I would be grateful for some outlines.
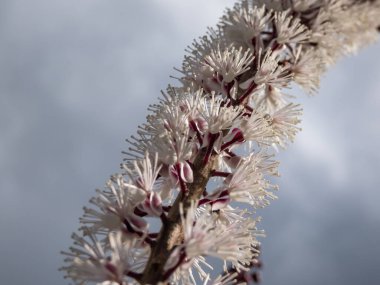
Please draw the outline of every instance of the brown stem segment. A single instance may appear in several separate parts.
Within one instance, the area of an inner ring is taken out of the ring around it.
[[[194,174],[194,182],[187,184],[188,191],[186,192],[181,191],[170,210],[167,216],[167,221],[163,224],[155,245],[152,249],[150,257],[140,280],[141,284],[156,284],[160,281],[164,281],[165,275],[164,268],[165,264],[168,259],[173,248],[182,242],[183,238],[183,233],[181,223],[181,217],[179,209],[180,204],[183,204],[184,213],[186,213],[188,208],[191,206],[192,201],[198,201],[202,195],[209,179],[214,166],[215,156],[213,153],[210,157],[208,163],[204,164],[204,158],[207,152],[205,148],[200,150],[194,164],[193,170]]]

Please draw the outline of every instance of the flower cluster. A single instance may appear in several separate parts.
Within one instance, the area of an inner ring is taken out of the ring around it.
[[[277,175],[278,162],[274,160],[274,150],[286,147],[300,130],[301,107],[289,101],[292,97],[282,91],[295,83],[309,93],[315,93],[318,88],[320,75],[336,60],[377,39],[380,15],[380,1],[336,0],[241,0],[232,9],[228,9],[215,28],[189,46],[180,71],[179,87],[169,86],[158,103],[150,106],[146,123],[140,126],[137,135],[128,140],[130,145],[120,172],[111,177],[103,190],[98,190],[97,196],[89,200],[92,206],[84,209],[84,214],[80,219],[80,233],[73,234],[74,246],[64,253],[66,264],[62,269],[75,284],[125,285],[130,284],[158,284],[170,281],[176,284],[198,284],[213,285],[241,284],[249,282],[245,275],[257,260],[259,244],[257,238],[264,233],[257,229],[258,217],[253,218],[256,209],[265,207],[276,197],[274,193],[277,189],[270,178]],[[210,275],[213,269],[209,257],[220,259],[224,264],[219,277],[212,281]]]

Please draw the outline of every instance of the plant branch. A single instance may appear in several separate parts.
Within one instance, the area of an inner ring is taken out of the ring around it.
[[[182,225],[181,226],[180,204],[183,204],[183,210],[185,215],[191,205],[192,201],[198,201],[202,195],[213,170],[215,155],[211,154],[207,164],[204,163],[204,158],[207,152],[206,147],[199,152],[194,164],[194,182],[187,184],[188,190],[187,194],[181,191],[178,196],[168,214],[166,223],[162,227],[155,245],[152,249],[149,259],[140,282],[143,284],[155,284],[160,281],[164,281],[164,267],[174,246],[180,244],[183,238]]]

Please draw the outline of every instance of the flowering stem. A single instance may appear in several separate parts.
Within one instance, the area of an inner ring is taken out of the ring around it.
[[[196,124],[192,119],[190,122],[189,122],[192,129],[196,132],[196,136],[200,145],[204,144],[203,143],[202,135],[199,130]]]
[[[213,133],[209,134],[209,144],[206,151],[204,155],[204,159],[203,163],[206,164],[208,163],[211,155],[213,151],[215,141],[218,139],[220,133],[212,134]]]
[[[193,183],[187,184],[188,190],[187,194],[181,191],[175,201],[167,216],[167,222],[163,224],[155,246],[153,247],[142,277],[139,281],[142,284],[155,284],[159,281],[164,281],[169,277],[165,275],[164,268],[165,264],[168,259],[173,248],[180,243],[183,238],[183,232],[181,224],[180,205],[181,203],[185,214],[191,205],[192,201],[198,201],[202,195],[209,179],[214,166],[214,154],[210,155],[207,163],[204,163],[204,158],[207,152],[206,147],[200,150],[194,163],[194,179]]]

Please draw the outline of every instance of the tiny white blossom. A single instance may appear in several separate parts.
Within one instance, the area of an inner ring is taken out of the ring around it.
[[[66,257],[65,262],[69,264],[60,269],[66,271],[66,277],[71,278],[77,284],[83,284],[84,281],[103,282],[115,283],[119,285],[127,285],[126,276],[130,271],[137,271],[142,269],[146,261],[145,252],[142,254],[141,250],[134,250],[137,240],[133,239],[129,239],[123,240],[121,231],[108,234],[108,245],[106,246],[99,242],[95,235],[88,234],[86,239],[75,234],[71,235],[75,242],[75,246],[70,248],[70,252],[63,252]]]
[[[270,139],[272,135],[271,129],[263,113],[256,111],[254,111],[248,118],[244,118],[241,122],[239,128],[242,132],[244,139],[248,141],[254,141],[258,143],[267,144]]]
[[[232,264],[237,271],[244,270],[249,263],[253,256],[252,247],[258,244],[255,237],[262,233],[256,229],[256,220],[248,218],[244,219],[238,219],[228,224],[218,223],[215,216],[206,211],[196,214],[196,207],[194,204],[186,211],[186,217],[184,217],[183,208],[181,208],[182,224],[184,235],[183,244],[179,245],[172,254],[166,266],[167,269],[176,264],[182,251],[185,257],[184,263],[180,265],[175,276],[176,280],[183,278],[183,271],[197,270],[202,279],[207,276],[205,272],[200,266],[202,264],[207,266],[206,262],[201,256],[214,256]]]
[[[115,175],[107,182],[105,191],[98,191],[98,196],[91,199],[90,202],[99,209],[84,208],[85,214],[79,221],[87,228],[94,232],[105,233],[110,230],[124,229],[127,223],[134,231],[145,232],[148,226],[145,219],[135,214],[133,209],[146,199],[146,193],[140,189],[132,187],[125,180],[122,175]]]
[[[258,7],[250,1],[242,1],[241,3],[237,3],[233,10],[227,10],[226,14],[222,19],[222,29],[227,38],[238,46],[249,47],[256,50],[263,47],[262,37],[260,37],[261,33],[267,31],[269,23],[273,17],[272,12],[267,10],[265,6]]]
[[[276,40],[278,44],[293,43],[303,43],[309,39],[309,32],[306,26],[302,25],[300,19],[292,17],[290,13],[291,13],[290,9],[282,12],[276,12],[274,17],[275,21],[276,33],[277,33]]]
[[[236,49],[235,47],[231,47],[221,52],[219,45],[216,50],[211,50],[213,51],[209,55],[205,57],[205,65],[207,65],[219,76],[221,76],[223,82],[229,83],[235,79],[239,75],[249,70],[254,57],[250,50],[243,52],[243,48]]]
[[[248,203],[257,208],[263,207],[268,205],[270,200],[277,198],[270,190],[277,190],[277,186],[272,184],[265,179],[265,175],[277,175],[277,169],[278,163],[270,159],[271,157],[262,152],[256,154],[252,153],[238,165],[234,172],[227,177],[224,182],[225,186],[223,186],[217,191],[223,195],[228,195],[232,201],[233,200],[240,202]]]
[[[254,93],[250,98],[253,103],[251,103],[255,106],[259,106],[264,110],[268,112],[272,112],[277,109],[282,107],[288,103],[288,99],[292,97],[293,96],[283,93],[284,92],[280,88],[268,84],[263,88],[257,92]]]
[[[240,84],[241,89],[248,89],[251,84],[254,83],[258,86],[261,86],[267,84],[274,86],[282,87],[287,86],[292,78],[292,75],[290,71],[288,66],[284,64],[280,64],[281,59],[278,53],[271,50],[266,51],[260,50],[259,52],[257,61],[258,61],[257,71],[253,77]]]
[[[218,97],[213,94],[210,98],[202,101],[202,105],[200,107],[200,113],[207,123],[207,129],[209,133],[214,134],[218,134],[219,132],[229,128],[241,117],[243,108],[242,106],[228,106],[229,101],[226,101],[222,98]]]
[[[292,71],[294,75],[294,81],[300,85],[306,92],[311,93],[315,93],[319,87],[319,83],[320,75],[324,69],[323,66],[321,56],[317,52],[312,49],[304,49],[303,47],[299,47],[296,52],[295,57],[295,61],[292,67]]]
[[[147,152],[143,159],[134,161],[133,163],[127,164],[123,164],[123,167],[131,180],[135,182],[131,187],[135,188],[140,189],[146,192],[149,192],[153,191],[155,182],[156,182],[158,174],[162,166],[158,164],[158,156],[157,152],[154,156],[154,159],[151,158]]]
[[[302,113],[302,110],[299,105],[293,104],[291,103],[278,110],[271,114],[269,119],[274,135],[275,143],[284,148],[290,140],[292,143],[296,135],[301,129],[297,125],[301,122],[299,117]]]

